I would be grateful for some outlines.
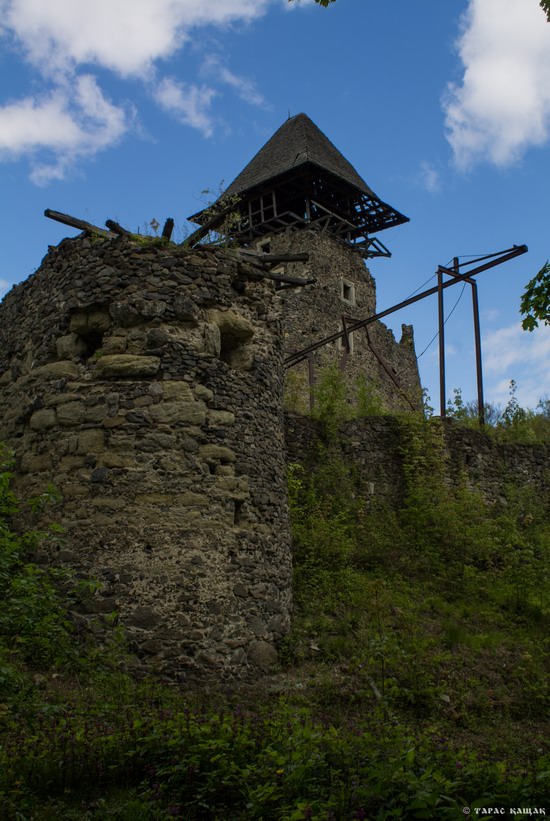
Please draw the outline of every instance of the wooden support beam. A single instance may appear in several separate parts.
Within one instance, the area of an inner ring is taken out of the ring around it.
[[[349,353],[351,350],[351,340],[348,332],[347,323],[347,318],[345,314],[341,315],[342,329],[344,332],[344,338],[343,336],[345,346]]]
[[[297,286],[304,286],[314,284],[318,281],[314,278],[310,278],[308,279],[295,277],[291,277],[281,274],[277,274],[269,272],[265,272],[265,277],[281,283]]]
[[[211,230],[215,230],[222,223],[224,218],[233,212],[237,210],[238,204],[234,203],[231,203],[217,212],[210,218],[198,229],[188,236],[182,244],[183,247],[193,247],[201,241]]]
[[[112,232],[118,235],[123,236],[131,237],[132,233],[113,220],[108,219],[105,223],[106,227]]]
[[[161,236],[165,239],[169,241],[171,238],[174,227],[174,220],[171,218],[167,218],[165,222]]]
[[[264,263],[270,263],[274,264],[286,262],[305,262],[309,260],[309,253],[296,253],[278,254],[264,253],[247,249],[239,249],[239,254],[246,257],[251,257]]]
[[[275,288],[277,293],[281,291],[298,287],[302,287],[305,284],[313,284],[316,280],[309,280],[304,283],[294,283],[282,284]]]
[[[49,209],[47,209],[43,212],[46,217],[61,223],[85,232],[89,234],[94,234],[108,238],[113,237],[112,233],[92,224],[66,214]]]

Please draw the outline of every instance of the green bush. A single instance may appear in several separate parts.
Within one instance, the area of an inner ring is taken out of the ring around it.
[[[533,444],[550,442],[550,399],[540,399],[536,410],[522,408],[516,397],[517,385],[515,381],[511,379],[510,386],[510,397],[504,409],[489,403],[485,404],[484,411],[485,423],[484,432],[501,442]],[[461,390],[455,388],[453,399],[448,402],[446,412],[448,417],[453,419],[458,423],[467,427],[478,427],[479,423],[477,402],[463,402]]]
[[[120,807],[119,790],[126,789],[127,802],[150,819],[241,819],[248,821],[299,821],[303,819],[420,818],[461,818],[462,806],[543,806],[549,780],[548,761],[540,760],[529,773],[519,776],[504,763],[483,762],[466,749],[455,749],[433,732],[413,733],[375,713],[371,722],[354,724],[346,729],[313,720],[308,709],[275,704],[269,710],[249,712],[238,706],[211,709],[147,710],[138,717],[136,708],[121,716],[103,709],[99,714],[70,704],[70,709],[38,715],[33,726],[23,724],[16,735],[9,735],[0,753],[0,798],[5,812],[20,811],[23,818],[53,818],[48,809],[55,807],[59,818],[71,818],[70,802],[78,798],[83,818],[109,818],[109,794]],[[114,817],[127,819],[129,814],[117,813]]]

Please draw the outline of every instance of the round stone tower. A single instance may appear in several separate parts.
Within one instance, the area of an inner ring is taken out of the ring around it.
[[[276,645],[289,627],[291,564],[283,443],[283,343],[279,306],[272,282],[235,252],[209,248],[188,249],[153,241],[141,243],[125,238],[99,240],[80,237],[53,247],[34,276],[12,289],[0,306],[0,438],[15,452],[18,487],[26,496],[41,492],[51,482],[63,496],[59,518],[65,529],[62,548],[44,559],[71,566],[79,576],[97,579],[100,584],[89,609],[96,613],[118,612],[135,652],[174,679],[184,680],[209,673],[230,678],[269,668],[277,659]]]

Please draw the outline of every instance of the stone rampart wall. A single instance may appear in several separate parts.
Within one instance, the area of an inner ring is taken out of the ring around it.
[[[461,427],[449,420],[444,425],[445,448],[447,460],[447,473],[449,481],[456,481],[458,476],[466,476],[470,485],[480,490],[489,501],[495,501],[502,497],[506,484],[531,485],[538,493],[550,493],[550,446],[538,444],[500,444],[484,432]],[[403,501],[405,490],[402,449],[403,439],[398,419],[390,416],[379,416],[348,422],[342,427],[339,445],[343,458],[356,468],[363,481],[368,498],[387,502],[398,507]],[[287,412],[285,422],[287,461],[308,465],[315,451],[315,443],[320,435],[320,424],[305,416]]]
[[[63,496],[60,521],[67,530],[61,551],[43,559],[71,565],[80,576],[98,579],[102,585],[91,603],[96,614],[117,610],[138,655],[173,677],[183,679],[214,671],[217,676],[238,676],[270,667],[277,659],[276,644],[289,627],[291,568],[283,441],[283,358],[279,310],[273,285],[231,251],[195,250],[152,243],[142,245],[125,239],[99,241],[77,238],[51,250],[35,274],[11,291],[0,306],[0,436],[15,452],[19,488],[26,497],[41,492],[51,481]]]

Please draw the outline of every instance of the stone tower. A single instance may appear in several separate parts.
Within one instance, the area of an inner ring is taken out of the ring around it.
[[[311,343],[340,331],[354,320],[360,320],[376,314],[376,284],[363,260],[391,254],[373,233],[407,222],[408,218],[378,198],[343,155],[304,113],[287,120],[261,149],[231,184],[216,205],[190,218],[213,229],[220,228],[241,246],[272,254],[308,252],[309,261],[288,263],[277,269],[289,275],[314,278],[315,284],[287,291],[282,296],[286,355],[302,350]],[[408,410],[421,408],[421,390],[411,326],[403,326],[401,341],[397,343],[391,331],[379,321],[349,336],[349,351],[344,371],[351,398],[356,391],[359,378],[363,378],[390,410]],[[305,362],[298,366],[298,382],[307,396],[309,373],[342,360],[346,340],[340,340],[316,351],[309,366]],[[228,209],[232,220],[226,220]]]
[[[272,281],[232,250],[193,248],[115,236],[107,238],[81,236],[52,248],[35,274],[13,288],[0,305],[0,437],[15,453],[17,483],[25,498],[43,492],[51,482],[62,495],[61,508],[52,514],[66,528],[60,547],[44,547],[43,561],[72,567],[79,577],[96,579],[100,586],[87,608],[90,619],[116,610],[138,657],[174,679],[239,677],[268,668],[277,660],[276,645],[289,627],[291,567],[283,428],[283,354],[278,302]]]

